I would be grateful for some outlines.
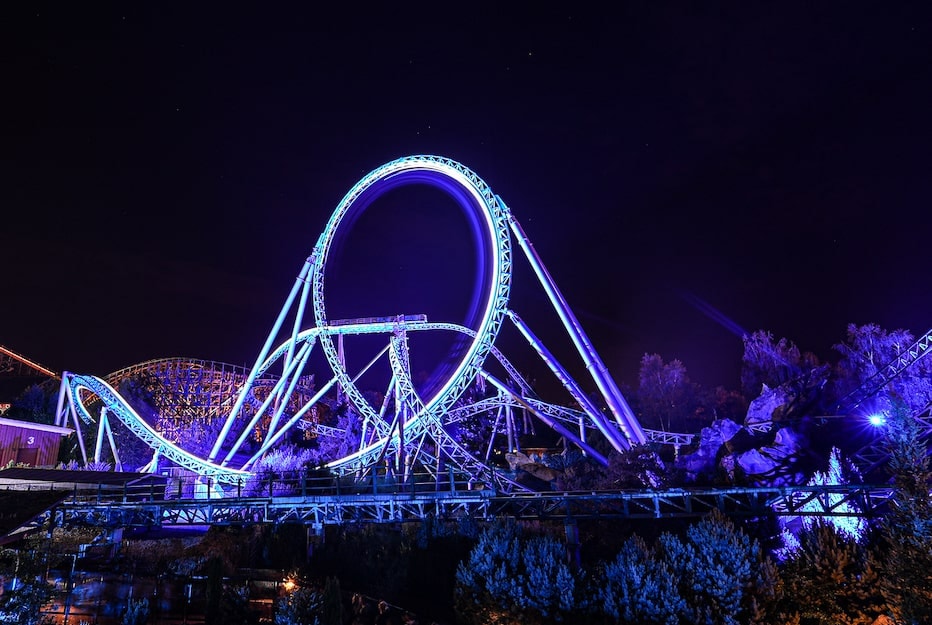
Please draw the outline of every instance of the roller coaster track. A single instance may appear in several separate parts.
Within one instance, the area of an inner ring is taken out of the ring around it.
[[[59,374],[25,357],[0,345],[0,377],[21,377],[44,376],[55,379],[60,378]]]
[[[932,328],[907,348],[901,351],[897,355],[868,378],[860,385],[839,400],[835,408],[836,414],[843,412],[851,412],[868,398],[874,396],[895,378],[924,357],[932,350]]]
[[[930,329],[865,380],[862,384],[840,399],[836,404],[834,412],[838,414],[849,414],[856,410],[863,402],[879,393],[899,376],[926,356],[932,351],[932,329]],[[857,464],[863,475],[867,475],[884,465],[889,456],[884,437],[879,435],[872,441],[852,454],[851,458]],[[928,440],[932,435],[932,416],[930,412],[931,404],[927,404],[913,408],[909,417],[919,422],[923,431],[923,439]]]
[[[66,390],[71,398],[80,397],[85,390],[96,396],[137,437],[152,449],[157,450],[166,458],[179,466],[221,483],[236,484],[249,476],[249,472],[222,467],[193,455],[167,439],[155,430],[106,382],[94,376],[83,376],[65,372],[63,376],[63,383],[67,384]],[[72,405],[76,406],[83,421],[89,424],[95,421],[82,402],[72,400]]]
[[[67,412],[87,423],[101,417],[88,408],[94,397],[149,447],[168,460],[217,482],[231,483],[245,473],[292,428],[315,429],[308,417],[330,389],[336,388],[361,418],[373,439],[361,438],[358,450],[326,463],[335,475],[364,477],[379,463],[392,458],[396,473],[413,461],[438,473],[450,465],[471,480],[494,484],[505,491],[521,488],[451,436],[450,424],[489,408],[491,404],[466,400],[467,389],[494,386],[500,398],[494,409],[518,410],[547,425],[597,460],[608,462],[586,442],[587,432],[598,432],[618,451],[649,441],[653,435],[644,431],[521,226],[503,201],[473,171],[447,158],[420,154],[389,162],[364,176],[341,200],[304,263],[253,366],[236,376],[237,391],[212,404],[210,416],[223,424],[206,457],[191,452],[146,421],[113,389],[117,380],[142,370],[138,367],[108,376],[115,384],[90,376],[66,373],[63,377],[59,419],[63,421]],[[462,325],[411,314],[353,320],[330,320],[325,297],[326,268],[336,240],[360,213],[393,188],[414,184],[437,187],[452,197],[467,216],[480,261],[472,307]],[[524,256],[598,390],[603,405],[598,405],[509,306],[514,255],[513,241]],[[505,319],[510,319],[576,403],[566,408],[541,400],[495,344]],[[424,394],[413,382],[407,364],[407,333],[424,331],[455,332],[468,338],[451,358],[447,376]],[[348,371],[343,355],[343,337],[359,334],[387,334],[387,347],[360,370]],[[393,378],[384,386],[385,401],[381,407],[371,404],[357,382],[383,354],[387,352]],[[318,346],[333,376],[310,389],[310,361]],[[244,459],[246,440],[261,429],[259,450]],[[489,356],[506,375],[502,380],[484,366]],[[322,423],[317,432],[340,435],[340,430]],[[504,420],[509,432],[517,427],[513,419]]]

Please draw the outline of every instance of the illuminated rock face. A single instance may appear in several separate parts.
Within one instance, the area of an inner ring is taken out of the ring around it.
[[[765,384],[760,395],[750,402],[745,420],[745,426],[754,428],[753,427],[771,422],[776,420],[775,415],[779,415],[782,412],[781,407],[785,406],[789,403],[791,399],[787,390],[781,387],[771,388]]]
[[[802,477],[795,469],[795,462],[802,448],[803,442],[799,434],[786,427],[779,428],[773,434],[756,434],[749,429],[729,420],[719,420],[701,431],[699,438],[699,447],[694,453],[682,455],[676,464],[694,479],[704,475],[713,475],[722,470],[731,477],[738,471],[755,485],[775,485],[799,483]]]

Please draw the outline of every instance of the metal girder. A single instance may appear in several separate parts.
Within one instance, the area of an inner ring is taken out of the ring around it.
[[[715,509],[735,517],[784,516],[878,516],[893,493],[892,488],[883,486],[789,486],[765,488],[684,489],[602,492],[520,493],[504,495],[493,490],[406,492],[397,493],[225,499],[154,500],[141,502],[68,500],[56,506],[34,522],[35,527],[51,524],[55,526],[86,525],[111,526],[135,526],[288,523],[322,526],[356,523],[398,523],[437,519],[467,517],[484,520],[505,517],[524,519],[592,518],[649,519],[702,517]],[[850,512],[852,504],[859,512]]]

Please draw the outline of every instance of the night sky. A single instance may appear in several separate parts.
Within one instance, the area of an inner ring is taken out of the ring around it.
[[[455,3],[419,12],[369,11],[354,3],[343,11],[310,3],[230,9],[238,3],[168,9],[160,2],[118,10],[3,9],[0,199],[0,343],[49,367],[101,375],[144,360],[178,355],[251,365],[304,260],[342,196],[367,172],[410,153],[445,155],[471,168],[509,204],[619,383],[636,384],[639,361],[644,352],[682,360],[698,383],[737,388],[743,333],[765,329],[829,360],[850,322],[921,333],[932,327],[930,176],[932,125],[932,21],[924,3],[756,3],[728,8],[642,2],[591,14],[572,4],[503,13]],[[449,303],[468,281],[469,249],[458,241],[463,218],[445,199],[413,192],[374,206],[347,236],[343,255],[349,276],[333,289],[333,303],[347,314],[396,314],[403,300],[430,307],[426,293]],[[518,272],[511,306],[546,337],[545,300]]]

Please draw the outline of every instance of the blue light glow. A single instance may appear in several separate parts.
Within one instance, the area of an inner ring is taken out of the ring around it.
[[[885,416],[882,414],[871,414],[868,419],[871,425],[877,427],[882,427],[885,423]]]

